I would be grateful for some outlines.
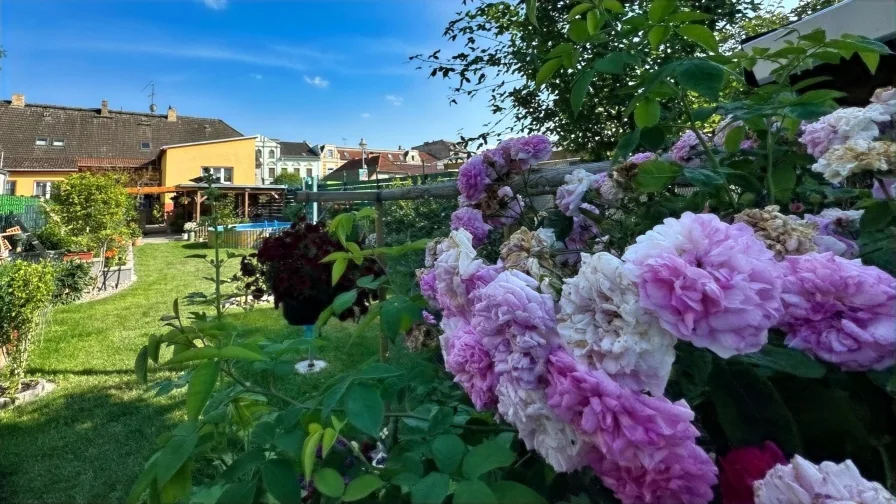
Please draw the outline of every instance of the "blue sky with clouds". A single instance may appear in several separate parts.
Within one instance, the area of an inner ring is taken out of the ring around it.
[[[484,100],[448,106],[448,84],[431,78],[407,61],[409,55],[445,46],[439,35],[460,5],[460,0],[313,0],[284,1],[240,0],[0,0],[0,43],[8,53],[0,71],[0,97],[7,100],[12,93],[25,93],[27,102],[97,107],[102,99],[108,99],[112,109],[147,111],[149,90],[140,91],[150,80],[156,83],[156,103],[161,111],[175,105],[179,114],[221,118],[245,134],[260,133],[283,139],[356,144],[362,135],[372,147],[394,148],[439,138],[454,139],[461,128],[465,134],[478,133],[490,118]]]

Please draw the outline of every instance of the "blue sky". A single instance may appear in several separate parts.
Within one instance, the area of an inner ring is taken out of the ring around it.
[[[466,134],[479,133],[490,118],[484,99],[449,107],[447,82],[431,79],[407,60],[409,55],[445,46],[439,35],[460,5],[460,0],[311,0],[283,1],[239,0],[0,0],[0,43],[8,53],[0,71],[0,97],[7,100],[12,93],[25,93],[27,102],[96,107],[107,98],[112,109],[147,111],[149,100],[142,88],[152,80],[156,85],[156,103],[162,112],[171,104],[183,115],[221,118],[245,134],[261,133],[276,138],[323,143],[356,144],[363,136],[372,147],[392,148],[415,145],[427,140],[456,138],[460,128]]]

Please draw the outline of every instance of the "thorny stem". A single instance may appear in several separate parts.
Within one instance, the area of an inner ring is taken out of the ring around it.
[[[874,178],[882,190],[886,198],[890,200],[894,199],[894,198],[886,184],[884,180],[880,178],[875,176]]]
[[[772,175],[773,169],[773,140],[771,122],[767,120],[767,163],[766,176],[769,195],[768,193],[769,204],[774,206],[775,200],[775,189]]]
[[[682,95],[682,100],[691,130],[695,133],[696,137],[713,169],[717,173],[721,173],[721,167],[715,155],[711,150],[702,133],[697,127],[690,108],[686,96]],[[726,196],[733,211],[737,212],[737,206],[736,201],[732,193],[729,185],[725,182],[724,187]]]

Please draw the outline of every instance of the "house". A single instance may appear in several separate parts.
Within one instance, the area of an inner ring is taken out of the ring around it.
[[[472,153],[463,148],[457,143],[444,140],[432,140],[411,148],[428,154],[438,161],[446,163],[463,163]]]
[[[324,178],[349,161],[362,158],[362,150],[358,147],[345,147],[332,144],[324,144],[316,147],[320,151],[321,167],[321,172]],[[433,156],[415,149],[403,149],[400,145],[397,150],[379,149],[366,149],[367,158],[379,155],[384,157],[385,161],[398,164],[402,163],[419,164],[435,167],[438,161]]]
[[[6,188],[7,190],[6,184],[8,176],[8,172],[2,169],[2,162],[0,162],[0,194],[8,194]]]
[[[257,183],[266,184],[272,184],[278,173],[289,172],[299,174],[304,177],[322,176],[321,171],[321,157],[319,151],[305,141],[299,142],[290,142],[273,139],[260,135],[256,135],[255,147],[256,151],[256,165],[258,172],[256,176]]]
[[[420,159],[416,162],[408,162],[396,158],[390,159],[388,154],[379,153],[367,157],[364,166],[361,158],[352,159],[344,163],[338,168],[323,178],[324,181],[338,181],[348,183],[369,180],[383,180],[396,177],[402,177],[438,173],[444,173],[443,165],[437,163],[433,160],[429,162],[424,162]]]
[[[187,182],[205,172],[215,173],[223,181],[229,180],[233,183],[251,184],[255,183],[254,137],[246,137],[220,119],[179,116],[175,108],[169,107],[165,115],[111,110],[104,99],[99,108],[83,108],[57,105],[27,104],[23,94],[13,94],[11,101],[0,101],[0,150],[3,156],[3,169],[9,173],[3,192],[16,195],[48,197],[55,182],[79,171],[116,171],[128,176],[127,186],[143,188],[164,188]]]

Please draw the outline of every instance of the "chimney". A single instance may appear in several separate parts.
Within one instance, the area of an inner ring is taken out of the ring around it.
[[[177,119],[177,113],[175,108],[170,106],[169,107],[167,111],[167,120],[170,122],[175,122]]]
[[[101,106],[100,115],[103,116],[109,116],[108,102],[109,101],[105,99],[101,101]]]
[[[20,108],[24,108],[25,104],[25,98],[24,94],[17,93],[12,95],[11,106]]]

